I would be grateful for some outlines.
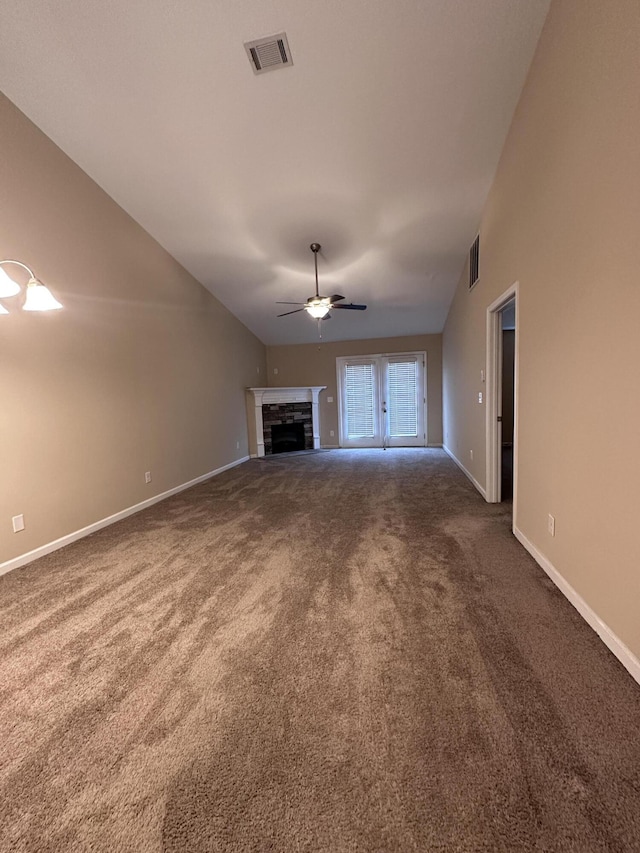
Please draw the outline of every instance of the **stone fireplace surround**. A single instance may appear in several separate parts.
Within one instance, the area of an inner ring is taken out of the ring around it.
[[[269,455],[279,452],[276,448],[277,444],[273,434],[273,427],[289,426],[293,427],[302,426],[304,438],[302,449],[313,449],[312,403],[306,402],[297,402],[282,404],[263,404],[262,408],[263,424],[263,435],[265,455]]]
[[[276,415],[278,423],[287,422],[278,417],[279,412],[269,407],[277,407],[284,415],[288,412],[292,422],[306,420],[309,425],[305,429],[305,446],[317,450],[320,446],[319,412],[318,403],[319,392],[327,386],[298,386],[296,387],[250,388],[246,390],[252,395],[256,430],[257,446],[251,448],[251,457],[263,457],[265,453],[265,428],[264,409],[268,412],[266,420],[269,428]],[[311,418],[308,417],[308,407],[295,405],[303,403],[311,404]],[[268,440],[266,450],[270,451]]]

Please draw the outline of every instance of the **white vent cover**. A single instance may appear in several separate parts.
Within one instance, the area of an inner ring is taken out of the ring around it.
[[[253,70],[255,74],[260,74],[293,64],[286,34],[284,32],[276,35],[248,42],[244,45]]]

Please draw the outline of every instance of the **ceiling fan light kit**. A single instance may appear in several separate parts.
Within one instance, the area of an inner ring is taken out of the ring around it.
[[[314,256],[316,292],[314,296],[308,298],[305,303],[283,302],[279,302],[276,304],[290,304],[301,305],[304,307],[285,312],[276,316],[281,317],[300,312],[305,311],[313,318],[319,321],[331,318],[331,309],[335,308],[349,310],[365,310],[367,306],[350,303],[346,304],[338,304],[345,298],[341,295],[337,294],[330,296],[321,296],[319,293],[318,276],[318,266],[317,257],[322,245],[318,243],[314,242],[309,246]]]
[[[324,319],[329,313],[331,306],[329,299],[330,298],[324,297],[317,298],[315,297],[307,301],[309,303],[305,306],[305,310],[315,319]]]

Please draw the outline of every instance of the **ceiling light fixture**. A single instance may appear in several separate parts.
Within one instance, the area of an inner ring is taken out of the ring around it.
[[[318,253],[322,247],[317,243],[312,243],[310,246],[311,251],[313,252],[315,265],[315,277],[316,291],[315,296],[309,299],[303,308],[314,318],[319,320],[325,318],[329,313],[331,306],[331,301],[329,297],[322,297],[319,295],[318,280]]]
[[[350,303],[343,304],[344,296],[337,294],[328,297],[319,295],[318,272],[318,254],[321,249],[321,244],[314,242],[309,246],[314,255],[315,275],[315,295],[307,299],[305,303],[297,302],[280,302],[276,304],[302,305],[302,307],[278,315],[279,318],[291,314],[306,311],[310,316],[318,321],[319,333],[322,320],[331,319],[331,309],[352,310],[366,310],[367,305]]]
[[[1,268],[5,265],[10,264],[19,266],[26,270],[30,277],[26,285],[25,301],[22,307],[24,311],[47,311],[60,309],[64,307],[55,298],[48,288],[37,279],[31,269],[20,261],[8,259],[0,261],[0,299],[10,298],[17,295],[21,292],[21,287]],[[0,304],[0,314],[10,313]]]

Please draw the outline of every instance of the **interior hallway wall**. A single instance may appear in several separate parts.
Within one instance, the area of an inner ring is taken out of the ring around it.
[[[444,328],[444,442],[482,485],[486,485],[484,406],[478,404],[482,370],[486,368],[486,310],[493,301],[519,280],[518,346],[519,354],[517,529],[636,657],[640,656],[640,547],[637,533],[638,513],[640,395],[638,391],[640,292],[637,251],[640,228],[640,4],[635,0],[553,0],[480,224],[480,282],[469,292],[464,272]],[[548,514],[555,516],[555,537],[547,529]]]
[[[64,304],[65,310],[44,315],[21,312],[18,298],[3,301],[12,314],[0,317],[0,564],[248,455],[244,386],[265,380],[265,348],[255,337],[10,102],[0,94],[0,258],[15,258],[28,264]],[[13,534],[11,518],[24,513],[25,531]],[[152,471],[152,483],[145,485],[144,472]],[[10,268],[17,279],[21,270]]]

